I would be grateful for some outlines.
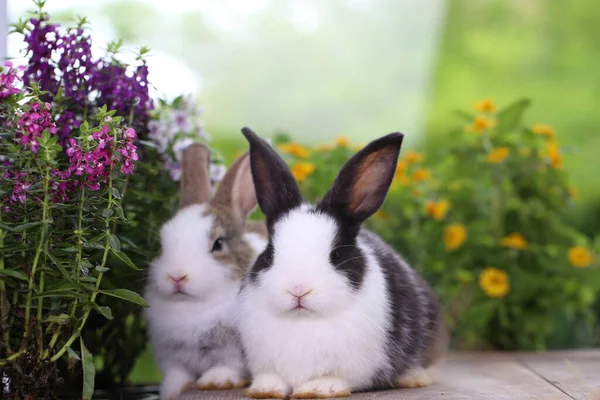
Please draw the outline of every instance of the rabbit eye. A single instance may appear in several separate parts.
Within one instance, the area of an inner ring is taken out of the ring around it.
[[[212,248],[211,252],[220,251],[223,249],[223,243],[224,239],[220,237],[216,239],[212,247]]]

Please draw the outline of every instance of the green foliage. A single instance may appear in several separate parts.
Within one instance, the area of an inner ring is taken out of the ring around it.
[[[455,346],[461,348],[492,348],[516,350],[540,350],[554,347],[594,345],[594,303],[600,291],[600,238],[593,242],[566,222],[573,194],[567,175],[562,167],[562,154],[552,127],[537,125],[528,128],[523,122],[523,115],[529,105],[529,100],[520,100],[496,112],[494,103],[488,100],[476,104],[477,112],[459,113],[466,121],[464,128],[451,133],[448,139],[449,147],[427,156],[411,151],[405,152],[399,161],[393,183],[384,205],[368,222],[368,227],[379,233],[414,265],[433,286],[440,297],[445,308],[447,322],[453,332]],[[306,147],[291,142],[286,136],[277,138],[278,147],[284,154],[306,197],[313,201],[324,194],[343,164],[353,153],[343,139],[343,145]],[[577,334],[567,339],[563,331],[573,325],[579,326]]]

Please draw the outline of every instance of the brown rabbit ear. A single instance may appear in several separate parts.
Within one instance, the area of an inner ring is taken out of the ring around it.
[[[230,208],[236,216],[244,221],[248,216],[257,206],[256,194],[251,172],[249,154],[247,151],[235,161],[226,173],[218,187],[215,195],[211,203],[213,206]]]
[[[182,169],[181,192],[180,208],[195,204],[207,203],[210,199],[211,195],[211,190],[209,166],[210,160],[210,151],[207,147],[200,143],[193,143],[183,150],[182,159]]]

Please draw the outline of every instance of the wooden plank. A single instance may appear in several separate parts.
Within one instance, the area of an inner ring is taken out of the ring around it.
[[[574,399],[580,400],[600,400],[600,350],[578,350],[574,351],[553,352],[545,353],[528,353],[516,354],[517,358],[533,371],[566,393]]]
[[[435,376],[435,383],[428,388],[395,390],[366,393],[355,393],[351,400],[472,400],[486,399],[500,400],[569,400],[569,397],[518,360],[515,355],[500,353],[455,353],[450,355],[444,365],[440,366]],[[202,392],[197,391],[185,393],[178,398],[182,400],[237,400],[243,398],[239,391],[211,392]]]

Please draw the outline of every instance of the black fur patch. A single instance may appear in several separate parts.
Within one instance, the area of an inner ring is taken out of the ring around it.
[[[375,251],[375,255],[386,279],[388,298],[390,303],[392,324],[388,332],[388,339],[386,353],[388,357],[388,366],[375,374],[373,378],[372,389],[380,389],[394,387],[397,379],[411,367],[420,365],[429,344],[437,314],[436,301],[426,283],[411,269],[403,267],[400,263],[404,263],[391,248],[376,235],[363,229],[360,234]]]
[[[251,282],[256,283],[258,276],[261,272],[270,269],[273,263],[274,247],[270,239],[265,249],[257,258],[254,264],[250,270],[248,275]]]

